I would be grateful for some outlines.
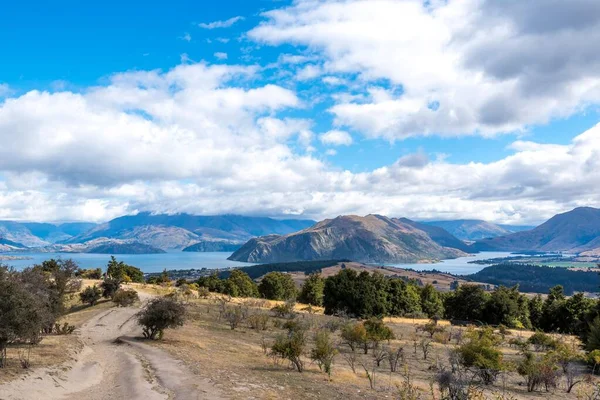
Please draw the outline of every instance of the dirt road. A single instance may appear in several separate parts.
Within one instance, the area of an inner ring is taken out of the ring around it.
[[[0,400],[74,399],[99,400],[138,399],[151,400],[174,399],[191,400],[204,399],[211,400],[224,398],[210,381],[191,374],[182,363],[174,359],[167,353],[143,343],[133,338],[141,335],[141,330],[134,317],[139,308],[118,308],[114,307],[92,318],[77,332],[84,344],[83,350],[77,355],[74,361],[59,367],[35,370],[23,379],[0,385]]]

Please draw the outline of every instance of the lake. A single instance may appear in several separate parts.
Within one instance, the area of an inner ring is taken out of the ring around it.
[[[116,255],[117,259],[131,265],[138,267],[144,272],[160,272],[164,269],[199,269],[203,268],[212,269],[231,267],[240,267],[254,265],[250,263],[245,263],[226,260],[233,253],[225,252],[187,252],[174,251],[160,254]],[[475,273],[485,267],[485,265],[475,264],[469,264],[468,261],[511,256],[509,252],[482,252],[475,255],[448,260],[433,264],[385,264],[401,268],[409,268],[421,271],[434,270],[460,275]],[[77,262],[81,268],[95,268],[100,267],[105,268],[110,256],[105,254],[65,253],[4,253],[0,255],[28,257],[28,260],[14,260],[0,261],[0,263],[20,268],[38,264],[45,260],[53,258],[70,258]]]
[[[178,269],[199,269],[203,268],[212,269],[229,267],[248,266],[255,264],[232,261],[226,259],[233,253],[225,252],[189,252],[174,251],[170,252],[157,254],[132,254],[114,255],[118,260],[137,267],[144,272],[161,272],[166,268],[167,270]],[[18,268],[24,268],[52,258],[72,259],[78,263],[81,268],[95,268],[100,267],[104,269],[110,259],[110,255],[104,254],[70,253],[12,253],[2,253],[1,255],[10,256],[27,257],[27,260],[12,260],[0,261],[0,263]]]
[[[385,265],[401,268],[408,268],[420,271],[436,270],[457,275],[466,275],[478,272],[488,265],[474,264],[469,264],[470,261],[490,259],[493,258],[502,258],[517,255],[509,252],[481,252],[479,253],[465,257],[461,257],[454,259],[444,260],[438,263],[430,264],[387,264]]]

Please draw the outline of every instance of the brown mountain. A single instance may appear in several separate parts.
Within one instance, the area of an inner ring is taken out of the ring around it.
[[[392,219],[378,215],[369,215],[364,217],[356,216],[342,216],[322,221],[309,228],[287,235],[270,235],[251,239],[231,256],[230,260],[250,262],[283,262],[307,260],[336,259],[349,259],[356,261],[378,263],[390,263],[413,262],[459,257],[467,254],[459,250],[439,245],[424,231],[401,219]]]
[[[531,230],[479,241],[474,244],[474,248],[481,251],[495,250],[500,251],[522,251],[526,250],[547,251],[563,251],[582,252],[600,247],[600,210],[589,207],[581,207],[565,213],[556,215],[541,225]]]

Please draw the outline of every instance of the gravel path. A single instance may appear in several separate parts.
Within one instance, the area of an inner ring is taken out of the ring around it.
[[[190,373],[182,363],[163,351],[148,345],[133,338],[142,334],[133,317],[140,309],[131,307],[123,308],[115,307],[94,317],[84,324],[78,333],[84,344],[83,350],[77,354],[75,360],[57,367],[34,370],[23,379],[0,385],[0,400],[66,399],[107,400],[128,399],[158,400],[167,399],[214,400],[224,398],[211,382]],[[140,293],[143,301],[149,297]]]

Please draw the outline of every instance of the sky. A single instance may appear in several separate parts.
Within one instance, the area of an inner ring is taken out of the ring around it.
[[[578,206],[600,207],[600,51],[600,3],[596,0],[427,0],[327,0],[118,1],[91,2],[34,0],[3,5],[0,19],[0,219],[31,221],[102,221],[137,212],[212,214],[230,213],[288,218],[327,218],[345,214],[378,214],[422,220],[472,218],[511,224],[535,224]]]

